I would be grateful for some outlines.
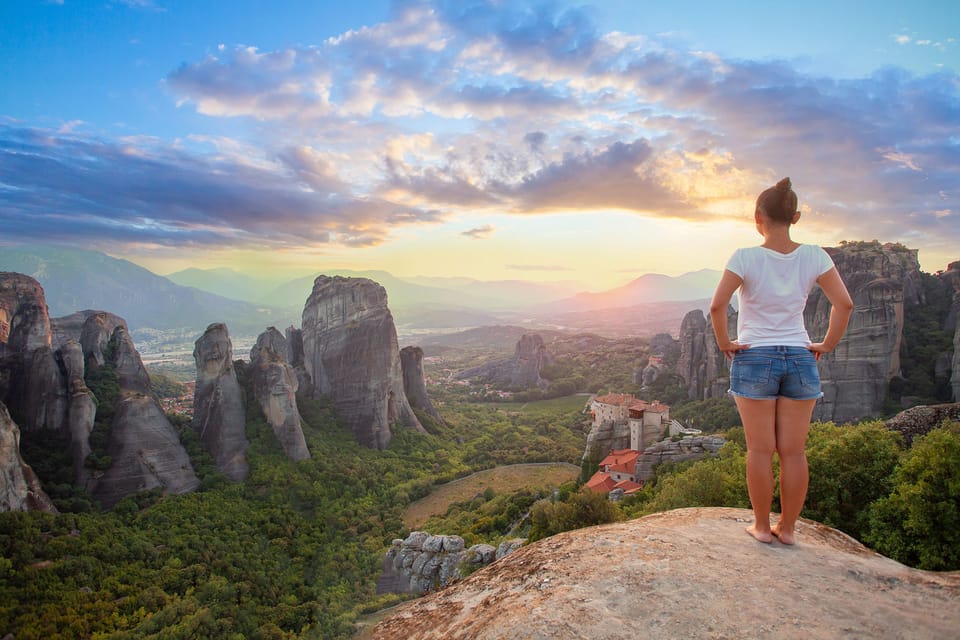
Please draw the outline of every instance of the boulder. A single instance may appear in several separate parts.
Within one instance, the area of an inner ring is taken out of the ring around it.
[[[422,410],[442,424],[443,420],[433,405],[427,393],[423,365],[423,350],[417,346],[407,346],[400,350],[400,355],[404,390],[412,408]]]
[[[274,327],[270,327],[258,337],[256,344],[251,351],[251,359],[248,371],[252,379],[253,392],[268,422],[281,445],[287,458],[297,461],[311,458],[304,436],[296,399],[299,382],[295,370],[287,361],[288,348],[285,337]]]
[[[366,447],[384,449],[390,444],[392,425],[399,424],[424,433],[423,428],[413,411],[405,394],[395,325],[387,303],[387,296],[383,286],[364,278],[329,277],[322,275],[316,278],[312,292],[307,301],[302,315],[302,336],[305,369],[312,382],[311,394],[315,397],[327,396],[331,399],[358,441]]]
[[[904,437],[906,445],[910,446],[915,438],[924,435],[941,426],[944,421],[960,421],[960,403],[945,403],[947,404],[917,406],[904,410],[885,422],[885,426],[889,429],[900,432]]]
[[[12,419],[5,405],[0,401],[0,512],[14,511],[40,510],[57,514],[57,510],[42,489],[39,481],[32,468],[23,461],[19,449],[20,430]]]
[[[208,326],[203,336],[197,339],[193,354],[197,371],[192,426],[213,458],[218,469],[233,481],[243,481],[249,473],[247,457],[246,419],[241,388],[238,382],[232,359],[232,344],[225,324],[216,323]]]
[[[655,467],[664,462],[676,463],[691,460],[697,460],[718,454],[725,441],[722,436],[688,436],[677,440],[669,439],[658,442],[646,448],[637,459],[635,470],[635,474],[638,479],[645,481],[655,476]]]

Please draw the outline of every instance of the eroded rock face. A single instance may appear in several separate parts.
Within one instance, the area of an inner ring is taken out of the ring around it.
[[[889,429],[897,431],[904,435],[905,445],[910,446],[915,438],[924,435],[937,428],[946,420],[955,421],[960,421],[960,403],[944,403],[946,404],[916,406],[903,411],[885,422],[885,426]]]
[[[949,264],[947,269],[937,276],[943,285],[952,294],[952,304],[944,325],[944,329],[953,333],[953,349],[951,353],[943,355],[948,367],[946,374],[950,376],[949,381],[952,392],[952,400],[960,403],[960,260]]]
[[[677,364],[676,373],[686,381],[689,400],[703,400],[724,395],[729,387],[729,368],[726,358],[718,348],[712,325],[700,309],[688,312],[681,324],[679,339],[681,354]],[[728,307],[728,333],[733,339],[736,335],[737,314],[732,307]]]
[[[526,389],[537,388],[544,389],[550,385],[541,375],[542,368],[554,362],[553,356],[549,353],[541,336],[534,334],[524,334],[517,343],[514,356],[510,358],[480,365],[456,374],[455,379],[476,379],[493,385],[501,389]]]
[[[306,444],[296,401],[296,394],[299,384],[295,370],[287,361],[288,347],[286,339],[275,327],[270,327],[258,337],[256,345],[252,348],[249,372],[252,377],[254,393],[274,433],[280,442],[287,457],[292,460],[297,461],[311,458]]]
[[[678,440],[666,439],[645,448],[637,460],[634,474],[645,482],[655,476],[655,467],[664,462],[678,463],[690,460],[697,460],[716,455],[725,442],[724,438],[720,436],[688,436]]]
[[[814,419],[846,422],[879,414],[891,378],[900,374],[900,353],[905,307],[921,304],[920,274],[916,251],[897,245],[873,243],[853,243],[837,248],[827,248],[854,301],[854,310],[845,335],[835,351],[819,359],[824,396],[814,411]],[[829,302],[819,288],[815,288],[808,299],[804,315],[811,339],[817,341],[825,334],[829,319]]]
[[[134,391],[123,393],[116,405],[108,453],[114,462],[96,482],[92,493],[103,506],[111,507],[128,494],[161,487],[165,493],[176,494],[194,491],[199,485],[199,481],[173,427],[167,419],[155,397]]]
[[[461,536],[435,535],[420,531],[414,531],[405,539],[395,539],[385,557],[382,575],[378,584],[378,593],[424,593],[441,588],[506,555],[524,544],[525,540],[515,539],[503,544],[498,548],[485,544],[477,544],[467,549]]]
[[[405,393],[412,407],[424,411],[439,422],[443,423],[442,419],[432,403],[427,393],[423,365],[423,350],[416,346],[407,346],[400,350],[400,355]]]
[[[194,399],[194,412],[192,425],[205,447],[211,454],[219,470],[236,482],[247,478],[249,467],[246,454],[248,444],[245,431],[246,421],[241,389],[232,362],[232,344],[225,324],[217,323],[209,325],[203,336],[195,342],[194,357],[197,370],[197,377]]]
[[[86,316],[83,323],[79,340],[82,346],[88,367],[102,366],[107,358],[108,345],[117,328],[122,327],[126,332],[127,326],[124,319],[114,314],[103,311],[88,311],[79,312]]]
[[[68,396],[67,417],[67,425],[70,435],[70,451],[73,464],[75,482],[81,486],[87,486],[90,475],[84,463],[90,453],[89,437],[94,425],[96,413],[96,403],[84,380],[84,358],[81,345],[74,339],[66,339],[59,349],[61,362],[66,375]]]
[[[57,513],[56,509],[41,487],[38,479],[30,466],[26,464],[20,456],[19,446],[20,430],[12,419],[5,405],[0,401],[0,512],[38,510]]]
[[[391,425],[397,423],[422,432],[423,428],[413,412],[405,393],[395,326],[387,304],[387,296],[382,286],[368,279],[319,276],[304,308],[302,320],[302,337],[305,369],[312,382],[312,396],[329,396],[360,443],[371,448],[387,448],[391,438]]]

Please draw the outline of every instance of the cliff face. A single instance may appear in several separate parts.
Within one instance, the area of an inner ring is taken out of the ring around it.
[[[677,364],[676,373],[687,382],[688,398],[692,400],[703,400],[724,395],[729,387],[729,367],[725,357],[718,348],[712,326],[700,309],[688,312],[681,324],[679,339],[681,353]],[[728,332],[731,337],[736,337],[737,314],[731,306],[728,310]]]
[[[251,363],[248,371],[252,377],[254,394],[263,411],[267,421],[280,443],[287,457],[292,460],[297,461],[311,458],[302,429],[301,420],[296,401],[296,395],[299,385],[298,378],[294,369],[287,361],[288,348],[286,339],[274,327],[270,327],[259,336],[256,344],[251,351]]]
[[[724,508],[679,509],[630,521],[562,533],[526,546],[461,581],[402,606],[371,631],[376,640],[494,640],[597,638],[612,640],[695,638],[761,638],[778,636],[820,638],[935,639],[955,637],[960,621],[960,575],[913,570],[875,553],[835,529],[807,520],[798,521],[798,544],[789,548],[776,541],[767,546],[756,542],[743,531],[753,515],[747,510]]]
[[[20,431],[10,416],[6,406],[0,401],[0,512],[13,511],[41,510],[53,513],[58,512],[41,487],[35,473],[21,458],[19,448]]]
[[[197,372],[194,400],[194,412],[192,425],[204,446],[211,454],[219,470],[236,482],[247,478],[249,467],[246,454],[248,443],[246,436],[246,420],[241,389],[233,366],[232,347],[226,324],[216,323],[209,325],[204,334],[195,343],[194,356]]]
[[[387,447],[391,438],[391,424],[400,423],[409,428],[424,431],[413,411],[405,394],[396,331],[392,316],[387,306],[387,296],[382,286],[368,279],[319,276],[304,308],[302,320],[302,338],[305,370],[312,382],[313,397],[329,396],[359,442],[365,446],[382,449]]]
[[[404,390],[409,402],[413,408],[422,410],[442,424],[442,419],[432,403],[427,393],[423,365],[423,350],[416,346],[407,346],[400,350],[401,365],[403,376]]]
[[[501,389],[523,389],[538,388],[545,389],[550,383],[541,377],[541,372],[544,367],[553,363],[554,359],[547,349],[541,336],[534,334],[524,334],[516,344],[515,353],[512,358],[489,363],[460,372],[454,378],[459,379],[469,379],[474,378],[491,384]]]
[[[952,298],[952,303],[947,317],[944,323],[944,329],[953,333],[953,351],[949,354],[944,354],[948,367],[947,373],[950,377],[950,384],[952,391],[952,400],[960,403],[960,260],[949,264],[947,270],[937,275],[939,280]]]
[[[717,436],[690,436],[677,440],[667,439],[656,443],[644,449],[637,461],[635,469],[636,476],[644,481],[651,479],[655,474],[655,467],[664,462],[677,463],[692,460],[697,460],[717,455],[725,441],[723,437]]]

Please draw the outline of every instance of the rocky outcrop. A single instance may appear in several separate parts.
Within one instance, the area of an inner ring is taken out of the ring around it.
[[[454,378],[463,380],[473,379],[490,384],[498,388],[520,390],[536,388],[544,389],[549,386],[549,382],[540,376],[544,367],[553,363],[554,359],[547,349],[541,336],[534,334],[524,334],[517,343],[514,356],[510,358],[484,364],[458,373]]]
[[[680,354],[675,372],[686,382],[689,400],[703,400],[724,395],[729,387],[729,367],[726,359],[718,347],[712,326],[700,309],[688,312],[682,321],[679,336]],[[738,314],[729,306],[728,311],[728,334],[735,339]]]
[[[41,510],[57,514],[57,510],[42,489],[35,473],[21,458],[19,446],[20,430],[12,419],[5,405],[0,401],[0,512],[13,511]]]
[[[466,576],[515,550],[524,544],[525,540],[517,539],[503,542],[498,548],[485,544],[477,544],[467,549],[462,538],[458,536],[434,535],[420,531],[414,531],[405,539],[395,539],[385,557],[382,576],[378,584],[378,593],[392,592],[401,593],[425,593],[445,586]]]
[[[154,396],[132,391],[122,391],[115,408],[108,453],[112,459],[112,464],[96,482],[92,492],[100,504],[109,508],[126,496],[136,492],[158,488],[169,494],[178,494],[193,491],[199,486],[199,481],[192,467],[189,457],[179,441],[179,437]]]
[[[288,347],[286,339],[276,328],[270,327],[258,337],[256,345],[252,348],[250,366],[247,370],[252,378],[253,391],[267,421],[280,443],[287,458],[296,461],[310,459],[310,454],[304,436],[296,400],[296,393],[299,387],[299,381],[293,366],[287,361]]]
[[[889,429],[897,431],[903,434],[906,445],[910,446],[915,438],[926,434],[942,425],[944,421],[960,421],[960,403],[948,403],[948,404],[916,406],[903,411],[885,422],[885,426]]]
[[[59,349],[61,363],[66,377],[68,398],[67,415],[67,428],[69,432],[70,451],[73,464],[75,482],[81,486],[87,486],[90,477],[85,462],[91,451],[89,437],[94,425],[97,405],[93,395],[87,387],[84,378],[85,368],[82,347],[76,340],[66,339]]]
[[[656,443],[645,449],[638,458],[635,469],[636,478],[646,481],[654,477],[656,465],[666,462],[677,463],[692,460],[697,460],[718,454],[725,441],[722,436],[687,436],[678,440],[668,439]]]
[[[629,422],[625,420],[617,421],[606,420],[598,424],[593,424],[587,436],[583,459],[598,462],[612,450],[629,449],[631,445],[631,430]]]
[[[693,508],[655,514],[640,519],[566,532],[534,543],[446,588],[401,606],[371,631],[376,640],[495,640],[597,638],[612,640],[695,638],[745,638],[784,637],[901,639],[931,640],[954,637],[960,624],[960,575],[915,570],[874,553],[841,532],[809,520],[798,521],[798,544],[789,548],[776,541],[761,546],[743,532],[752,515],[749,510],[726,508]]]
[[[423,365],[423,350],[417,346],[407,346],[400,350],[400,355],[404,390],[410,404],[415,409],[419,409],[432,417],[439,422],[443,423],[442,419],[432,403],[427,393]]]
[[[953,350],[949,353],[942,354],[946,365],[944,375],[949,377],[949,382],[951,390],[951,399],[956,402],[960,402],[960,260],[949,264],[946,270],[936,275],[946,290],[952,301],[947,317],[944,322],[943,329],[953,334]]]
[[[248,445],[246,434],[246,419],[241,388],[234,369],[232,357],[232,344],[225,324],[216,323],[208,326],[203,336],[197,339],[193,354],[197,370],[192,427],[213,458],[218,469],[233,481],[242,481],[248,476],[249,468],[246,452]]]
[[[922,291],[917,251],[898,245],[873,243],[849,243],[837,248],[827,248],[854,301],[854,310],[845,335],[835,350],[819,359],[824,396],[814,411],[814,419],[844,422],[877,415],[880,411],[890,380],[900,374],[900,351],[906,308],[922,303]],[[830,305],[822,291],[816,288],[809,297],[804,316],[812,340],[817,341],[825,334],[829,319]]]
[[[383,287],[371,280],[360,278],[329,277],[321,275],[316,279],[302,315],[302,337],[305,370],[312,382],[311,394],[315,397],[327,396],[332,399],[339,413],[360,443],[368,447],[382,449],[387,447],[391,439],[391,425],[398,424],[423,432],[423,428],[413,411],[405,394],[395,325],[387,304],[387,296]]]

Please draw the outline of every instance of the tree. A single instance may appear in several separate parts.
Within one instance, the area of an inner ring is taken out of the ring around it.
[[[889,495],[876,501],[870,509],[868,516],[869,526],[863,539],[878,551],[905,564],[925,570],[960,570],[960,424],[953,423],[934,430],[914,441],[911,448],[893,475],[893,489]]]

